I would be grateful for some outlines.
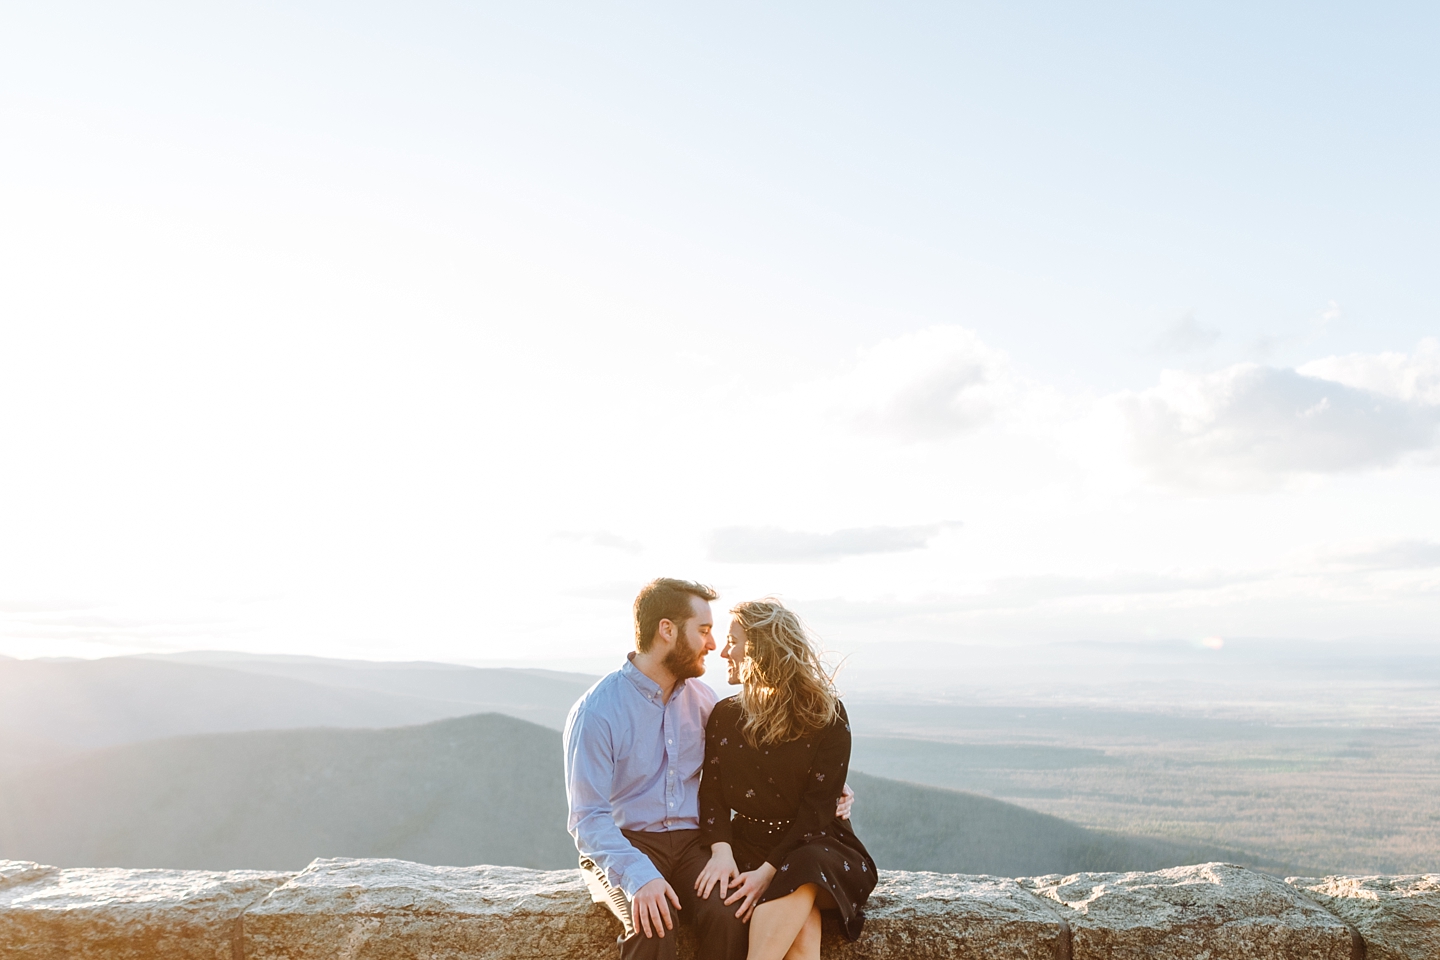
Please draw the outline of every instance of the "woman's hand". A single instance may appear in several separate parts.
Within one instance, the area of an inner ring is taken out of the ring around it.
[[[855,795],[852,788],[847,783],[842,786],[842,792],[837,801],[836,818],[849,821]]]
[[[740,875],[729,843],[718,842],[711,845],[712,856],[695,880],[695,889],[700,899],[706,899],[718,881],[720,887],[720,895],[722,899],[726,897],[730,887]]]
[[[736,916],[744,922],[748,922],[752,914],[757,901],[764,894],[777,872],[776,868],[768,862],[764,862],[755,870],[738,875],[738,882],[734,888],[734,892],[724,902],[728,905],[740,900]]]

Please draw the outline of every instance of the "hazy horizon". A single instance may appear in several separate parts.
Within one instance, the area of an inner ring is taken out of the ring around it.
[[[1170,715],[1267,724],[1428,729],[1440,724],[1440,649],[1424,643],[1324,643],[1278,639],[1237,638],[1215,646],[1182,642],[1063,642],[1014,646],[901,641],[863,645],[847,653],[825,652],[841,694],[853,703],[962,705],[978,708],[1017,707],[1069,707],[1147,716]],[[360,677],[377,668],[499,670],[587,685],[622,665],[625,656],[495,660],[390,660],[222,650],[189,650],[86,658],[68,657],[0,658],[55,663],[148,659],[225,668],[268,665],[297,676],[334,667],[354,668]],[[721,697],[737,692],[727,681],[725,661],[714,651],[707,658],[704,679]]]

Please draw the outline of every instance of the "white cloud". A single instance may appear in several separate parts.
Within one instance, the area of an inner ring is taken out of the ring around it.
[[[1387,393],[1319,376],[1315,364],[1311,373],[1241,363],[1205,376],[1166,371],[1155,388],[1119,399],[1128,421],[1139,461],[1159,480],[1183,486],[1265,486],[1288,474],[1341,472],[1391,465],[1405,455],[1433,445],[1440,409],[1422,399],[1428,384],[1420,374],[1397,377],[1404,390]],[[1400,369],[1400,365],[1364,364],[1347,357],[1350,367],[1373,376],[1376,369]]]
[[[1338,302],[1331,299],[1324,310],[1320,312],[1313,322],[1314,327],[1318,333],[1324,333],[1343,319],[1343,313]]]
[[[1192,575],[1123,571],[1103,576],[1071,576],[1043,575],[1005,578],[991,582],[988,590],[967,602],[968,606],[976,607],[1025,605],[1069,598],[1164,594],[1221,589],[1263,578],[1264,574],[1210,572]]]
[[[830,619],[859,622],[885,620],[898,622],[914,618],[950,618],[1005,611],[1013,613],[1041,608],[1073,609],[1102,607],[1118,599],[1140,600],[1148,597],[1148,605],[1192,605],[1198,597],[1266,581],[1276,575],[1274,571],[1145,572],[1124,570],[1095,576],[1041,575],[1003,577],[981,582],[969,592],[874,600],[827,600],[814,603]]]
[[[581,599],[592,600],[631,602],[645,582],[642,578],[634,580],[620,580],[595,583],[563,590],[565,595]]]
[[[1001,459],[1031,471],[1044,456],[1053,457],[1049,470],[1124,484],[1122,464],[1131,459],[1152,479],[1168,486],[1214,490],[1270,488],[1296,475],[1345,473],[1393,465],[1410,455],[1432,449],[1440,435],[1440,340],[1424,340],[1414,352],[1330,357],[1291,370],[1244,362],[1207,374],[1165,370],[1153,388],[1102,398],[1059,390],[1018,376],[1005,353],[991,348],[972,332],[957,326],[937,326],[881,342],[865,351],[846,374],[813,385],[827,407],[855,431],[909,443],[950,441],[980,432],[995,440],[986,468],[997,471]],[[1201,350],[1219,336],[1187,316],[1172,327],[1157,345],[1175,351]],[[972,439],[965,449],[975,456]]]
[[[1159,353],[1178,354],[1199,352],[1215,344],[1220,338],[1219,331],[1200,325],[1192,315],[1186,315],[1178,320],[1165,330],[1156,340],[1153,345],[1154,350]]]
[[[624,537],[608,531],[563,531],[554,535],[558,538],[605,549],[614,549],[633,554],[639,554],[644,546],[638,541]]]
[[[912,526],[880,526],[846,529],[825,533],[794,531],[771,527],[730,527],[714,531],[710,541],[710,559],[734,563],[768,563],[825,562],[858,555],[904,552],[923,549],[944,530],[960,526],[958,521]]]
[[[851,373],[830,384],[839,395],[836,405],[849,423],[860,431],[910,441],[939,440],[970,432],[991,421],[1003,407],[1016,386],[1007,355],[986,346],[973,332],[957,326],[937,326],[888,340],[863,352]]]
[[[49,614],[42,604],[34,604],[34,611],[0,613],[0,642],[11,644],[74,642],[98,648],[115,648],[122,652],[158,647],[171,648],[197,645],[214,645],[218,640],[233,636],[235,625],[229,617],[153,618],[77,613]]]
[[[1321,556],[1325,566],[1366,570],[1422,570],[1440,567],[1440,543],[1425,540],[1408,539],[1377,542],[1337,551],[1330,551]]]
[[[103,605],[93,602],[51,601],[0,601],[0,614],[11,613],[66,613],[95,609]]]
[[[1375,354],[1353,354],[1320,359],[1297,368],[1299,373],[1332,381],[1410,403],[1440,405],[1440,339],[1428,338],[1420,343],[1412,355],[1394,352]]]

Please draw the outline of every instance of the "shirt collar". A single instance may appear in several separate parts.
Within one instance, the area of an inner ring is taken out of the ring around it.
[[[657,703],[661,703],[661,689],[659,685],[636,667],[633,662],[635,654],[632,652],[627,655],[627,659],[621,668],[621,672],[647,699]],[[688,681],[682,680],[676,683],[671,695],[673,701]]]

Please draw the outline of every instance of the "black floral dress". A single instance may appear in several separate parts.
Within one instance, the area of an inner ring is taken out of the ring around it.
[[[846,822],[835,817],[836,804],[844,785],[852,747],[847,714],[840,704],[837,719],[821,731],[792,742],[755,748],[747,742],[740,729],[741,709],[738,697],[730,697],[717,703],[707,724],[704,771],[699,791],[700,825],[705,843],[730,842],[740,871],[748,872],[769,861],[778,871],[759,903],[782,898],[808,882],[831,894],[839,910],[842,932],[849,941],[858,938],[864,921],[863,905],[878,880],[875,863]]]

